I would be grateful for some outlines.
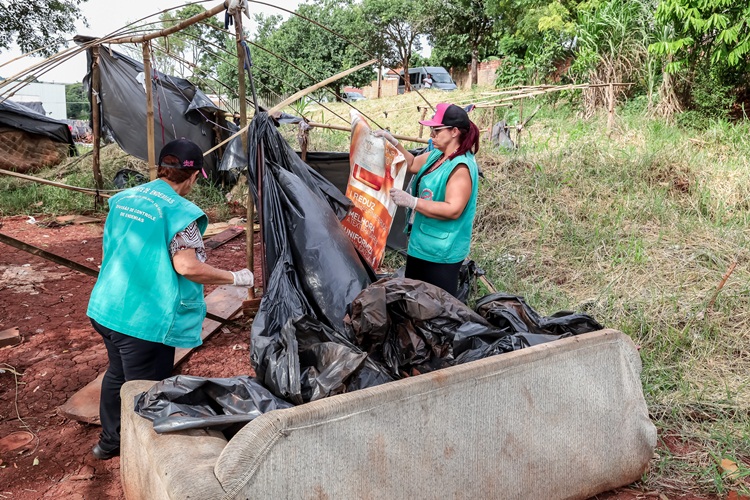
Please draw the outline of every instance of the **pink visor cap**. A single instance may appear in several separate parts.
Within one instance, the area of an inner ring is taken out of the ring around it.
[[[432,127],[448,126],[466,130],[470,128],[470,120],[466,111],[460,107],[449,103],[439,103],[436,107],[436,111],[433,117],[429,120],[419,121],[419,123],[425,126]]]

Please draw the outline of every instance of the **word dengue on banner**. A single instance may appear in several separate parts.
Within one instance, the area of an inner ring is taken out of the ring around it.
[[[379,267],[383,258],[386,242],[397,206],[390,200],[389,192],[392,187],[402,188],[406,172],[406,161],[402,154],[383,138],[374,136],[367,122],[358,112],[352,110],[352,130],[350,150],[350,172],[346,195],[355,204],[342,221],[343,227],[364,259],[375,269]]]

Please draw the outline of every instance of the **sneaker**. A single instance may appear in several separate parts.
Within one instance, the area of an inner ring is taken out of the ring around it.
[[[101,460],[108,460],[116,456],[120,456],[120,447],[115,448],[110,451],[105,450],[98,442],[92,449],[92,453],[95,458]]]

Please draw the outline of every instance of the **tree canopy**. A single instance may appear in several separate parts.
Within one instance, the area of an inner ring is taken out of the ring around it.
[[[75,20],[83,18],[79,6],[88,0],[7,0],[2,2],[2,9],[0,9],[0,49],[8,49],[15,41],[23,52],[29,52],[39,49],[40,54],[47,56],[56,53],[61,46],[65,45],[66,35],[73,33]]]

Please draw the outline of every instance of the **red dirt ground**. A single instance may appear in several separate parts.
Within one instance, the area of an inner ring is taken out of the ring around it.
[[[89,295],[95,279],[0,243],[0,331],[18,326],[23,338],[21,345],[0,348],[0,410],[0,439],[16,431],[30,430],[37,438],[27,446],[0,455],[0,499],[76,498],[99,499],[123,497],[119,479],[119,458],[104,462],[93,459],[89,451],[98,439],[99,427],[69,420],[58,415],[55,409],[107,367],[107,355],[99,336],[92,328],[85,314]],[[95,269],[101,262],[101,224],[74,225],[45,227],[45,219],[29,225],[27,216],[2,219],[2,233]],[[225,326],[178,367],[175,373],[187,373],[200,376],[223,377],[252,373],[249,358],[249,327]],[[246,266],[244,234],[214,250],[208,250],[208,262],[216,267],[235,270]],[[206,287],[207,294],[214,287]]]
[[[0,455],[0,499],[34,500],[40,498],[90,499],[123,499],[119,477],[119,457],[103,462],[93,459],[89,451],[98,439],[99,427],[72,421],[58,415],[55,409],[107,367],[107,358],[103,344],[86,317],[85,309],[95,279],[0,243],[0,331],[15,327],[20,329],[23,343],[0,350],[0,404],[0,439],[16,431],[30,430],[36,437],[28,446]],[[101,224],[59,226],[50,219],[30,224],[27,217],[12,217],[1,220],[0,232],[92,268],[101,263]],[[249,361],[249,327],[244,323],[224,327],[190,355],[174,372],[211,377],[224,377],[252,373]],[[245,241],[242,235],[214,250],[208,250],[209,263],[220,268],[237,269],[245,266]],[[601,500],[669,499],[704,500],[708,498],[669,492],[656,492],[640,489],[640,484],[596,496]]]

